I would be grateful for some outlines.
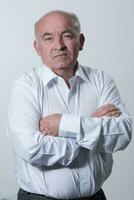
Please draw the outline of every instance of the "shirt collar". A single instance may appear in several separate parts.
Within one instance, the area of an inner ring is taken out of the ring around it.
[[[75,75],[76,76],[82,79],[83,81],[87,82],[88,80],[88,79],[86,75],[84,70],[83,69],[84,67],[78,63],[78,64]]]
[[[42,66],[43,77],[43,81],[45,86],[54,79],[59,77],[57,76],[59,75],[56,75],[50,68],[45,65]]]
[[[58,74],[57,76],[50,68],[45,65],[43,65],[42,68],[43,77],[43,81],[45,86],[50,82],[55,79],[58,78]],[[88,79],[85,73],[84,72],[83,68],[78,62],[76,72],[74,77],[78,77],[82,79],[82,80],[87,82]]]

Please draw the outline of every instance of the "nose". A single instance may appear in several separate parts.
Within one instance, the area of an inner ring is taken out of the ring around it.
[[[58,50],[62,51],[66,49],[66,46],[62,38],[58,37],[59,38],[55,38],[54,47],[55,50],[60,51]]]

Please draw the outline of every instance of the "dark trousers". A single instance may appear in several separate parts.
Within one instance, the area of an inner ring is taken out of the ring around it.
[[[43,195],[35,194],[27,192],[21,189],[20,189],[18,193],[18,196],[17,200],[66,200],[64,199],[57,199],[49,197],[47,197]],[[91,197],[87,197],[72,199],[73,200],[106,200],[105,194],[104,193],[102,189],[101,188],[98,192]]]

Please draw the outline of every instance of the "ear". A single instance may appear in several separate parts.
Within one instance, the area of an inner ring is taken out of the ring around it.
[[[80,42],[80,46],[79,50],[81,51],[83,48],[85,40],[84,34],[82,32],[79,37]]]
[[[40,53],[38,44],[36,40],[34,40],[34,44],[33,44],[36,51],[39,56],[40,56]]]

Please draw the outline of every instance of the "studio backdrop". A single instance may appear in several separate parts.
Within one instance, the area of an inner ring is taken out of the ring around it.
[[[0,20],[0,30],[1,35],[0,46],[0,123],[0,199],[5,199],[16,200],[16,195],[18,187],[16,182],[13,156],[11,147],[7,136],[5,127],[7,103],[12,82],[21,76],[24,72],[28,71],[34,67],[39,66],[41,62],[36,53],[33,47],[34,33],[34,22],[47,12],[54,9],[58,9],[75,12],[81,21],[82,31],[85,35],[85,45],[83,51],[80,53],[79,62],[84,65],[103,70],[114,78],[116,82],[123,100],[132,116],[134,116],[134,64],[134,5],[134,0],[61,0],[37,0],[39,1],[27,0],[20,1],[16,0],[3,0],[0,5],[0,11],[1,15]],[[134,162],[134,143],[132,139],[131,143],[125,151],[119,152],[114,154],[114,165],[111,177],[107,180],[103,186],[105,192],[108,200],[122,200],[133,199]]]

